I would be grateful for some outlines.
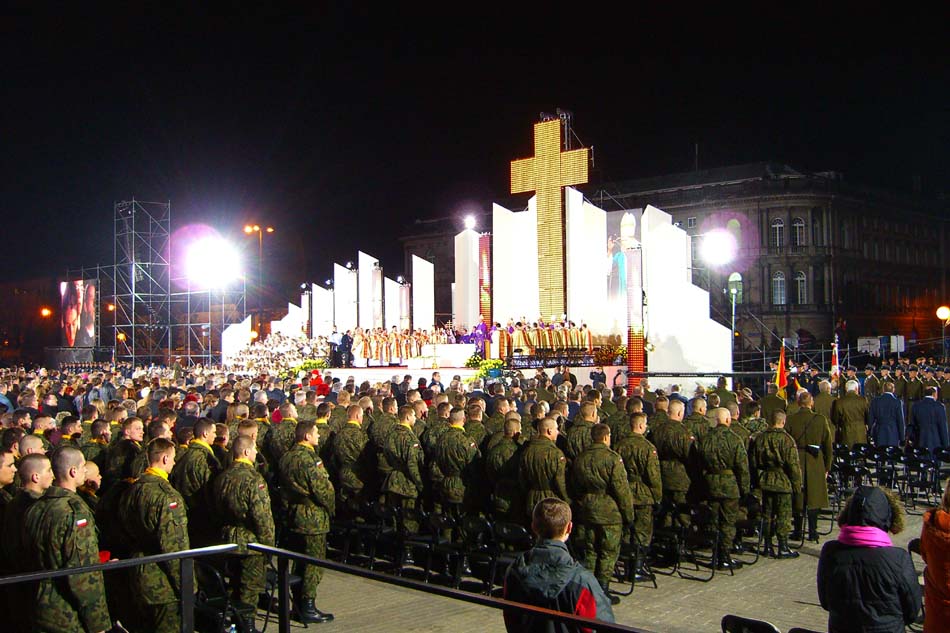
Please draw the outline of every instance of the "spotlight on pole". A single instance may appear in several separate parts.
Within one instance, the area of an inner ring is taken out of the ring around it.
[[[397,275],[396,281],[397,283],[402,284],[405,282],[405,278],[401,275],[399,275],[398,277]]]
[[[40,310],[40,316],[44,318],[48,318],[52,315],[52,311],[50,308],[46,307],[42,307]]]
[[[347,261],[345,267],[350,270],[352,270],[354,266],[353,262],[351,261]]]
[[[231,244],[220,238],[214,237],[207,237],[196,241],[189,246],[185,256],[185,267],[186,275],[193,285],[202,288],[221,288],[241,276],[240,259],[236,251]]]
[[[472,230],[476,228],[477,222],[475,216],[471,215],[466,215],[463,221],[464,223],[464,228],[468,230]]]
[[[326,279],[325,281],[325,285],[328,287],[332,286],[333,284],[333,283],[332,279]]]
[[[701,259],[711,266],[722,266],[731,262],[735,259],[737,252],[737,245],[733,234],[725,230],[715,230],[708,233],[703,237],[701,247]]]

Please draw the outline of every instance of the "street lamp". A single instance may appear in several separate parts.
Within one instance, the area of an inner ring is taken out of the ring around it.
[[[945,305],[939,307],[936,312],[936,317],[942,321],[942,349],[941,356],[945,362],[947,357],[946,348],[946,337],[945,333],[948,322],[950,322],[950,307]]]
[[[258,304],[258,330],[263,332],[263,307],[262,303],[263,289],[263,237],[264,233],[273,234],[275,230],[272,226],[262,227],[257,224],[247,224],[243,229],[245,234],[250,235],[257,233],[259,245],[258,259],[259,269]]]

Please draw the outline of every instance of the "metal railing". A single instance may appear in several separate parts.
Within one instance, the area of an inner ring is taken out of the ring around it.
[[[299,561],[326,569],[405,588],[481,606],[544,618],[603,633],[651,633],[647,630],[614,623],[608,623],[598,620],[465,591],[421,582],[352,565],[316,558],[288,550],[254,543],[248,545],[248,549],[277,557],[278,577],[279,633],[290,633],[290,561]]]
[[[42,581],[93,572],[105,573],[115,570],[136,567],[147,564],[180,561],[181,581],[181,633],[193,633],[195,623],[194,614],[196,592],[194,559],[236,552],[238,548],[234,543],[214,546],[185,550],[171,553],[112,561],[97,565],[67,568],[51,571],[36,572],[7,576],[0,576],[0,587],[22,583]]]

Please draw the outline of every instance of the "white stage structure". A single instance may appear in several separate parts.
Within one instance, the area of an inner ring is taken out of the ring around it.
[[[479,320],[479,269],[478,265],[479,249],[479,234],[471,229],[466,229],[455,236],[455,284],[453,292],[453,323],[467,330],[477,324]]]
[[[249,314],[242,322],[232,324],[225,328],[222,334],[221,340],[222,360],[222,365],[229,365],[235,356],[249,345],[252,341],[251,335],[252,327],[252,318]]]
[[[492,313],[495,321],[504,324],[510,319],[517,322],[526,319],[533,322],[539,315],[539,299],[537,289],[539,282],[538,271],[537,222],[536,197],[532,196],[526,211],[513,212],[497,204],[493,204],[492,271],[497,271],[492,280]],[[500,271],[518,271],[513,274],[506,274]]]
[[[401,321],[402,321],[400,292],[402,285],[393,279],[388,278],[384,278],[383,287],[383,297],[385,309],[384,314],[384,327],[389,330],[394,327],[401,330]]]
[[[327,335],[333,331],[334,323],[334,292],[317,284],[311,284],[311,298],[312,312],[311,321],[312,325],[311,330],[314,336]]]
[[[382,294],[383,290],[381,282],[381,270],[379,266],[379,260],[359,250],[357,259],[358,277],[358,326],[364,329],[374,329],[383,326],[382,317]]]
[[[287,303],[288,314],[278,321],[271,321],[270,330],[272,334],[280,333],[291,337],[299,337],[306,334],[306,324],[309,317],[308,313],[302,307],[292,303]]]
[[[434,267],[432,263],[413,254],[411,260],[412,299],[411,322],[412,329],[430,331],[434,329],[435,319]]]
[[[335,322],[338,331],[342,332],[355,329],[358,325],[358,304],[357,275],[356,271],[334,263],[334,300]]]

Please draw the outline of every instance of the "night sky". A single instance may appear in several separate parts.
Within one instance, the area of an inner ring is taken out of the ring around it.
[[[131,198],[172,201],[173,229],[201,221],[250,247],[240,230],[247,221],[273,224],[278,231],[266,247],[269,270],[280,271],[285,286],[327,278],[332,261],[354,259],[358,248],[380,257],[389,276],[402,272],[402,249],[395,237],[411,233],[414,219],[457,218],[507,197],[508,160],[531,155],[531,126],[541,111],[572,110],[579,139],[595,149],[596,178],[607,182],[691,170],[698,141],[700,168],[774,159],[807,170],[844,172],[846,179],[908,190],[916,173],[931,196],[950,190],[950,75],[944,13],[902,16],[863,13],[790,15],[756,12],[734,15],[602,13],[580,17],[550,4],[519,15],[506,7],[468,7],[465,13],[316,9],[254,12],[240,5],[214,13],[193,3],[116,13],[47,13],[6,8],[0,29],[4,59],[0,169],[4,256],[0,273],[5,279],[58,274],[70,267],[112,263],[112,202]]]

